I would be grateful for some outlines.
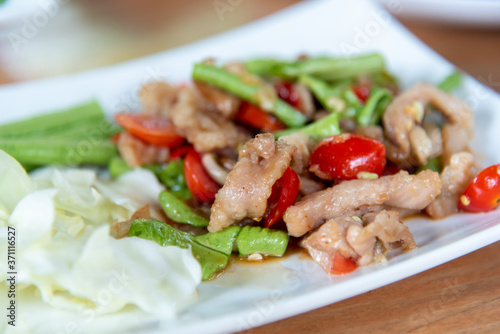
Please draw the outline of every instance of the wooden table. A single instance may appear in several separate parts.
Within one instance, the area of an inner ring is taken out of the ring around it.
[[[500,241],[489,246],[453,261],[396,283],[332,305],[300,315],[247,331],[260,334],[299,333],[441,333],[500,333]],[[156,21],[161,22],[169,20],[166,29],[170,31],[184,31],[193,21],[202,19],[207,26],[204,30],[193,30],[185,36],[174,36],[170,42],[160,43],[151,37],[147,47],[143,44],[129,53],[119,52],[121,58],[114,58],[107,54],[103,62],[87,65],[95,67],[143,55],[135,52],[153,52],[198,39],[217,32],[234,27],[270,13],[297,1],[291,0],[242,2],[240,6],[222,20],[216,16],[211,2],[192,0],[188,10],[183,2],[170,1],[170,12],[175,12],[180,6],[182,20],[171,22],[172,16],[166,10],[154,10],[140,2],[137,7],[132,0],[102,2],[96,0],[87,2],[87,11],[118,15],[130,25],[132,20],[136,20],[137,26],[146,32],[155,25],[148,13],[137,15],[141,9],[156,13]],[[420,23],[404,22],[417,36],[452,62],[481,81],[500,92],[500,31],[447,28],[427,25]],[[0,84],[17,80],[2,71],[0,66]],[[166,6],[164,0],[147,0],[158,6]],[[136,32],[136,41],[143,43],[141,34]],[[74,71],[86,69],[78,66]],[[193,19],[188,22],[184,18]],[[101,49],[101,54],[107,50]]]

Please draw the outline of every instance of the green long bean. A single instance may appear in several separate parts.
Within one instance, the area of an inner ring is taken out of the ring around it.
[[[12,156],[22,164],[35,165],[45,165],[49,164],[68,165],[90,164],[101,165],[107,165],[111,159],[117,155],[115,144],[108,140],[100,140],[96,141],[86,140],[66,140],[46,138],[36,138],[10,139],[0,138],[0,148]]]
[[[187,224],[198,227],[205,227],[209,225],[209,221],[203,217],[193,212],[191,208],[188,206],[181,200],[174,195],[167,191],[162,191],[159,196],[159,201],[162,208],[166,215],[175,222]]]
[[[375,87],[372,91],[365,105],[361,110],[357,117],[357,121],[358,125],[363,126],[375,125],[379,123],[381,117],[387,106],[393,98],[393,94],[389,91],[387,89]]]
[[[82,105],[63,111],[40,115],[23,120],[2,125],[0,125],[0,138],[16,138],[39,137],[55,134],[59,132],[71,132],[72,128],[81,126],[84,124],[90,127],[98,128],[100,123],[105,120],[103,112],[99,105],[95,101],[87,104]]]
[[[229,92],[251,103],[258,105],[262,107],[258,97],[258,92],[266,87],[260,83],[245,83],[241,77],[226,70],[221,68],[206,64],[199,63],[194,65],[193,79],[207,83]],[[306,117],[299,111],[277,97],[273,103],[272,107],[265,109],[277,117],[289,127],[299,127],[306,123]]]
[[[274,133],[275,138],[277,138],[297,132],[301,132],[306,134],[315,139],[320,139],[335,135],[342,133],[341,132],[339,124],[339,113],[333,113],[319,120],[300,128],[288,129]]]

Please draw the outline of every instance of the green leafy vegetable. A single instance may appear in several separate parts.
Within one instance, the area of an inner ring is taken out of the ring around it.
[[[236,239],[239,234],[242,228],[238,226],[232,226],[218,232],[211,232],[201,235],[194,237],[194,240],[200,244],[213,249],[221,252],[227,255],[230,255],[234,248]]]
[[[129,232],[129,237],[137,237],[153,241],[162,246],[176,246],[182,248],[190,248],[194,257],[198,260],[202,268],[202,279],[207,280],[215,273],[225,268],[228,262],[229,256],[210,248],[204,246],[194,241],[194,237],[191,235],[173,228],[165,223],[152,219],[139,219],[132,222]]]
[[[184,159],[179,159],[170,162],[167,164],[159,168],[156,173],[159,179],[167,188],[170,192],[182,200],[186,200],[193,197],[186,184],[184,173]]]
[[[463,76],[459,71],[455,71],[445,78],[442,82],[437,85],[438,88],[446,92],[450,92],[457,88],[462,84],[463,80]]]

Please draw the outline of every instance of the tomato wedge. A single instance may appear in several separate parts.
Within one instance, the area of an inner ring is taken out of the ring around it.
[[[351,87],[352,90],[360,101],[364,104],[365,104],[368,99],[370,95],[370,88],[368,85],[364,84],[359,84]]]
[[[330,274],[335,275],[343,275],[352,272],[356,269],[357,269],[357,265],[355,261],[354,262],[351,258],[347,258],[339,254],[335,253],[333,256],[332,264],[330,272]]]
[[[187,186],[195,198],[199,201],[205,203],[210,203],[215,200],[215,196],[220,187],[209,175],[206,171],[202,163],[200,154],[193,149],[192,149],[185,155],[184,166],[184,171],[186,183]]]
[[[319,142],[310,155],[310,166],[309,170],[322,179],[331,180],[335,179],[340,180],[350,180],[358,178],[359,173],[367,173],[381,175],[386,165],[385,148],[382,143],[374,139],[364,136],[356,134],[343,134],[326,138]]]
[[[496,209],[500,204],[500,163],[486,168],[478,174],[468,186],[459,200],[458,207],[465,211],[476,212],[487,212]]]
[[[294,170],[290,167],[288,167],[281,178],[277,180],[273,186],[271,195],[268,199],[267,208],[263,218],[264,227],[269,228],[281,219],[289,206],[293,205],[298,195],[300,186],[300,179]]]
[[[262,110],[258,107],[254,105],[244,101],[242,102],[238,111],[235,116],[235,120],[239,121],[248,125],[256,129],[265,131],[269,132],[282,130],[286,128],[285,124],[278,119],[274,116]]]
[[[172,149],[169,157],[169,161],[180,159],[184,158],[189,151],[193,149],[191,145],[181,145],[183,146],[176,147]]]
[[[298,93],[293,87],[293,83],[284,81],[276,83],[274,87],[279,97],[286,102],[292,106],[299,110],[302,110],[302,103],[300,99],[300,95]]]
[[[115,117],[116,122],[132,135],[151,145],[166,147],[174,147],[182,143],[185,139],[179,134],[178,134],[175,128],[169,120],[157,116],[144,114],[118,113]]]

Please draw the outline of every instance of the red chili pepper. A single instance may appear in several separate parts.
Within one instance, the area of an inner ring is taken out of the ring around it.
[[[370,95],[370,88],[368,85],[364,85],[360,84],[351,87],[352,90],[358,98],[364,105],[368,99]]]
[[[239,110],[235,116],[235,120],[239,121],[248,125],[256,129],[261,130],[268,132],[277,131],[282,130],[286,128],[285,124],[281,122],[278,118],[262,110],[258,107],[254,105],[247,102],[243,101],[240,106]]]
[[[273,186],[271,195],[268,199],[266,212],[263,218],[264,227],[269,228],[281,219],[289,206],[293,205],[298,195],[300,184],[300,179],[294,170],[290,167],[288,167],[281,178],[277,180]]]
[[[186,154],[184,162],[184,171],[187,187],[198,201],[206,203],[210,203],[215,200],[215,196],[220,187],[209,175],[206,171],[202,163],[200,154],[193,149],[190,149],[188,153]]]
[[[326,138],[319,142],[311,154],[309,162],[310,166],[309,170],[314,173],[319,177],[328,180],[347,180],[356,179],[359,173],[364,172],[381,175],[386,165],[385,148],[382,143],[374,139],[364,136],[356,134],[343,134]]]
[[[292,106],[299,110],[301,110],[302,106],[301,99],[300,101],[300,96],[297,91],[293,88],[293,83],[289,82],[282,81],[275,84],[275,89],[279,97],[286,102]]]
[[[330,274],[335,275],[343,275],[352,272],[356,269],[357,269],[357,263],[350,258],[347,258],[337,253],[333,255],[332,264],[330,272]]]
[[[458,207],[465,211],[476,212],[487,212],[496,209],[500,204],[500,163],[486,168],[478,174],[468,186],[459,200]]]
[[[175,128],[169,120],[157,116],[144,114],[117,113],[115,117],[116,122],[131,134],[149,144],[164,147],[174,147],[182,143],[185,139],[179,134],[178,134]]]

